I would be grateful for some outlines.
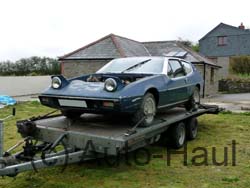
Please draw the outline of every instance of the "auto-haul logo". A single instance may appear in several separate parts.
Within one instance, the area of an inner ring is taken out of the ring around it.
[[[237,158],[236,153],[236,141],[233,139],[229,147],[224,147],[219,149],[216,147],[212,147],[210,150],[205,147],[196,147],[191,150],[191,154],[188,150],[188,146],[186,142],[181,150],[177,150],[167,149],[165,155],[159,154],[151,153],[149,149],[145,148],[140,148],[132,152],[128,152],[132,150],[126,142],[124,149],[117,147],[116,150],[116,154],[110,155],[110,148],[107,147],[103,148],[103,153],[97,152],[94,143],[90,139],[86,143],[82,153],[80,162],[90,158],[96,159],[98,165],[102,164],[99,159],[102,158],[102,163],[103,162],[112,167],[117,166],[120,164],[125,162],[125,164],[130,165],[133,163],[137,165],[145,165],[149,164],[152,159],[159,158],[166,159],[166,166],[171,166],[171,161],[173,156],[183,156],[183,165],[185,166],[189,165],[196,166],[206,166],[210,165],[219,166],[237,166],[236,162]],[[43,156],[43,161],[45,165],[52,166],[57,163],[56,159],[52,162],[48,163],[46,157]],[[69,153],[65,151],[65,163],[67,163],[69,156],[68,158]],[[191,163],[187,161],[191,161]],[[67,164],[64,165],[67,166]]]
[[[212,165],[217,166],[227,166],[229,165],[236,166],[236,142],[237,141],[233,140],[232,141],[231,147],[224,147],[223,150],[223,159],[219,161],[217,158],[218,154],[217,153],[219,152],[216,147],[212,147],[211,152],[211,157]],[[197,147],[192,149],[192,152],[191,165],[196,166],[208,166],[209,164],[209,150],[205,147]],[[176,155],[182,155],[183,157],[183,165],[186,166],[188,165],[188,153],[187,142],[184,146],[182,151],[178,151],[167,149],[167,166],[171,166],[171,156],[175,154]],[[231,161],[231,163],[228,162]]]

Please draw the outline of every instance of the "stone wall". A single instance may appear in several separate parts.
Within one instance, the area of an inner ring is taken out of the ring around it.
[[[61,62],[61,70],[63,75],[68,78],[79,76],[85,74],[94,73],[102,67],[108,62],[111,60],[68,60],[66,61]]]
[[[205,96],[213,96],[218,94],[218,89],[219,73],[219,69],[211,66],[206,65],[206,77],[205,84],[206,82],[205,89]]]
[[[205,85],[205,97],[209,96],[213,96],[218,94],[218,76],[219,72],[218,68],[215,68],[211,66],[207,65],[206,64],[205,79],[204,81]],[[204,65],[195,65],[198,71],[199,71],[203,78],[204,78]],[[203,93],[203,88],[201,88],[201,96]],[[211,75],[213,74],[213,76]],[[213,70],[213,73],[212,72]]]
[[[218,79],[221,80],[219,79],[224,79],[228,77],[229,73],[229,69],[230,57],[206,57],[209,59],[219,66],[221,66],[221,67],[218,71]]]
[[[250,80],[234,80],[228,79],[224,79],[219,81],[219,91],[223,92],[232,93],[245,93],[250,92]]]
[[[229,67],[230,57],[217,57],[217,62],[215,63],[223,68],[220,68],[219,70],[219,74],[218,72],[219,80],[222,79],[227,78],[229,74]]]

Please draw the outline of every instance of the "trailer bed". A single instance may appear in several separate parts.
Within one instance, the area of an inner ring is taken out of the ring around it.
[[[206,108],[201,108],[194,112],[187,112],[182,108],[176,108],[158,113],[152,125],[148,127],[134,127],[129,124],[128,118],[107,116],[101,115],[85,114],[80,118],[75,120],[71,120],[63,116],[47,118],[35,121],[36,124],[40,131],[37,137],[44,141],[53,142],[57,139],[60,134],[67,133],[68,135],[69,143],[73,143],[72,144],[77,147],[82,148],[86,145],[86,142],[90,140],[97,145],[101,149],[97,152],[102,152],[104,147],[110,148],[110,154],[115,154],[115,147],[123,148],[125,144],[129,144],[129,147],[133,150],[143,146],[147,144],[148,140],[158,135],[167,130],[169,126],[178,122],[183,121],[191,117],[199,116],[206,113],[216,113],[219,107],[209,106]]]

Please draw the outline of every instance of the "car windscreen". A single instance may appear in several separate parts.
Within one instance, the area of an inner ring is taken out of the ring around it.
[[[147,73],[158,74],[162,73],[164,61],[164,58],[160,57],[153,57],[155,58],[147,57],[138,57],[136,58],[127,58],[115,59],[110,62],[100,69],[97,73]]]

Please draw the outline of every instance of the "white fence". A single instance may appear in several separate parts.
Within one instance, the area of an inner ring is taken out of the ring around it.
[[[30,95],[34,94],[38,94],[40,93],[50,85],[50,76],[19,76],[15,77],[0,77],[0,95],[19,96]]]

